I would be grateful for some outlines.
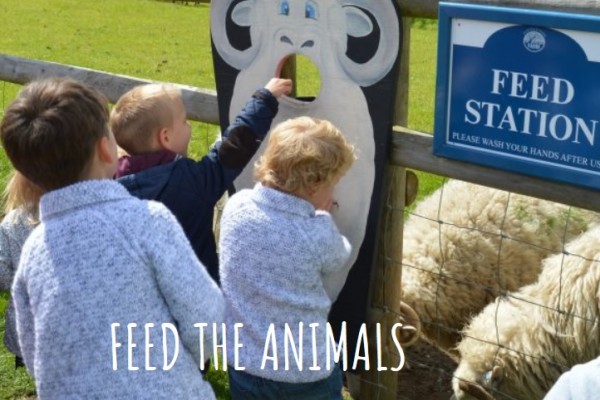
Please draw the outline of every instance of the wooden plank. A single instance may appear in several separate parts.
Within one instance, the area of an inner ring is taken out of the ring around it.
[[[196,5],[204,3],[210,3],[210,0],[172,0],[172,3],[176,3],[177,2],[181,3],[185,3],[185,5],[188,5],[188,3],[192,3],[195,5]]]
[[[595,211],[600,211],[600,204],[598,191],[556,182],[544,180],[529,176],[441,157],[433,155],[433,138],[431,134],[415,131],[401,127],[395,127],[392,139],[390,162],[393,164],[448,177],[463,180],[508,191],[527,195]]]
[[[69,77],[80,80],[101,90],[112,103],[116,102],[121,95],[135,86],[153,81],[73,66],[44,61],[23,58],[0,53],[0,80],[19,84],[23,84],[39,78],[50,77]],[[209,90],[178,84],[174,84],[182,90],[182,97],[189,119],[215,124],[219,123],[216,91]]]
[[[458,2],[462,3],[525,8],[549,10],[553,11],[576,12],[587,14],[600,14],[600,1],[594,0],[484,0],[474,1],[465,0],[461,1],[451,0],[449,2]],[[397,0],[403,15],[407,17],[419,17],[437,19],[438,8],[439,0]]]
[[[385,169],[380,216],[378,223],[378,251],[370,281],[370,302],[367,313],[369,336],[374,338],[376,323],[380,324],[382,333],[386,331],[381,360],[383,366],[397,366],[400,355],[388,334],[400,315],[402,266],[397,260],[401,260],[404,223],[403,214],[405,203],[406,171],[404,167],[388,163]],[[406,125],[408,118],[410,31],[411,20],[409,18],[402,18],[402,38],[399,73],[396,91],[394,124]],[[364,371],[361,375],[361,398],[369,399],[392,400],[397,399],[398,373],[390,370],[382,371],[373,368],[369,371]],[[378,356],[376,347],[372,346],[369,348],[371,360],[376,360]]]

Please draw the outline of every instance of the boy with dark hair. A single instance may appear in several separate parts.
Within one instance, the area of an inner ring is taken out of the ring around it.
[[[117,167],[117,144],[108,126],[108,102],[99,92],[77,81],[66,79],[49,79],[30,83],[7,108],[0,129],[0,139],[9,158],[17,170],[46,192],[41,198],[39,210],[40,223],[25,242],[12,288],[16,311],[19,342],[27,369],[35,380],[38,397],[46,399],[118,398],[181,398],[214,399],[214,392],[198,371],[204,360],[199,360],[199,334],[195,322],[218,323],[223,319],[224,304],[221,292],[198,261],[175,218],[161,203],[138,200],[112,179]],[[212,335],[209,329],[205,334],[206,346],[212,344]],[[177,354],[177,360],[168,368],[160,368]],[[166,327],[179,334],[164,338]]]

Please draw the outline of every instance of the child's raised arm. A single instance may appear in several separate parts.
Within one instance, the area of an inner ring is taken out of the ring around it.
[[[270,130],[272,122],[278,111],[279,105],[278,98],[291,91],[292,81],[288,79],[272,78],[265,86],[254,92],[243,108],[222,135],[222,140],[216,143],[196,166],[191,164],[190,168],[198,168],[202,172],[191,174],[198,179],[193,186],[201,189],[204,194],[211,193],[214,197],[214,203],[218,200],[240,174],[257,151],[262,141]]]

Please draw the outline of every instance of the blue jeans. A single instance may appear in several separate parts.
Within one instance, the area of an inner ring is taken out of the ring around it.
[[[341,369],[336,365],[329,377],[319,381],[304,383],[294,383],[280,382],[267,379],[248,374],[243,371],[238,371],[232,368],[228,368],[231,397],[232,400],[342,400],[342,376]]]

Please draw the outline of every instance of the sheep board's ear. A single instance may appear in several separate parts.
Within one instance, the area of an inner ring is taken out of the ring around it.
[[[348,30],[348,35],[355,37],[364,37],[370,34],[373,30],[373,24],[370,19],[363,11],[356,7],[348,6],[344,8],[346,15]]]
[[[232,19],[237,25],[246,27],[250,26],[251,4],[246,1],[236,5],[232,13]]]

